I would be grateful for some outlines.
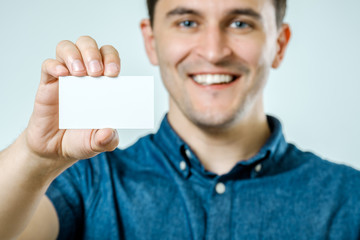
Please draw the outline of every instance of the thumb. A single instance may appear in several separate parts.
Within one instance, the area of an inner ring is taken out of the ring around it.
[[[115,129],[105,128],[107,129],[102,129],[96,130],[92,132],[91,141],[91,149],[95,152],[99,152],[112,151],[117,147],[119,143],[119,139],[117,131]]]

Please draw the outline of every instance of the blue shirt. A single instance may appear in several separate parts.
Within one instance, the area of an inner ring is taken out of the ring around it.
[[[79,161],[59,176],[48,189],[47,195],[55,206],[60,222],[60,239],[187,239],[207,239],[211,240],[234,239],[279,239],[342,239],[346,240],[360,239],[360,172],[348,167],[323,160],[311,153],[301,151],[285,141],[279,120],[268,116],[268,121],[272,134],[266,143],[254,157],[245,161],[241,161],[227,174],[217,175],[204,169],[198,159],[188,146],[174,131],[165,117],[158,132],[141,138],[132,146],[126,149],[101,154],[89,160]]]

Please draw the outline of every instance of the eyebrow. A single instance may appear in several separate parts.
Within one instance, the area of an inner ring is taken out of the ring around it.
[[[250,8],[239,8],[237,9],[233,9],[231,10],[226,14],[231,15],[244,15],[252,17],[258,20],[260,20],[262,19],[261,15],[257,12]],[[177,15],[186,15],[188,14],[193,15],[199,16],[203,15],[199,12],[195,10],[189,8],[183,7],[178,7],[168,12],[166,15],[167,18]]]
[[[201,15],[198,11],[191,9],[183,7],[178,7],[168,12],[166,15],[167,18],[177,15],[185,15],[189,14],[198,16],[202,16]]]
[[[231,15],[244,15],[252,17],[258,20],[262,20],[262,19],[261,15],[257,12],[250,8],[240,8],[238,9],[234,9],[229,11],[228,14]]]

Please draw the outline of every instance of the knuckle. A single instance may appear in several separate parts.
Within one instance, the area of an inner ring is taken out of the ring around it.
[[[60,41],[57,45],[56,50],[57,48],[57,51],[61,49],[62,49],[70,44],[72,44],[72,42],[68,40],[64,40]]]
[[[115,50],[115,48],[111,45],[104,45],[100,48],[102,49],[107,50]]]
[[[92,58],[90,59],[96,58],[100,58],[100,54],[98,50],[90,48],[88,48],[83,51],[83,55],[88,56],[85,58]]]
[[[115,46],[109,45],[105,45],[100,48],[105,52],[113,52],[117,54],[119,54],[117,50],[115,50],[117,49],[113,47]]]
[[[42,71],[46,70],[49,65],[53,63],[52,62],[55,60],[49,58],[47,60],[46,58],[43,62],[41,67]]]
[[[47,59],[45,59],[42,64],[44,66],[49,64],[54,60],[49,58]]]
[[[102,50],[103,54],[114,54],[118,56],[119,56],[119,54],[116,48],[111,45],[105,45],[101,47],[101,52]]]
[[[87,35],[82,35],[84,36],[81,36],[77,39],[76,44],[77,45],[82,43],[83,42],[95,41],[94,42],[96,41],[91,37]]]

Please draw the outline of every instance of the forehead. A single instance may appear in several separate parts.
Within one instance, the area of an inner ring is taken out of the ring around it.
[[[266,17],[266,15],[275,15],[275,8],[272,0],[158,0],[155,11],[155,15],[166,15],[168,12],[180,7],[182,8],[193,9],[199,12],[203,15],[223,15],[230,11],[234,9],[251,9],[263,16]]]

